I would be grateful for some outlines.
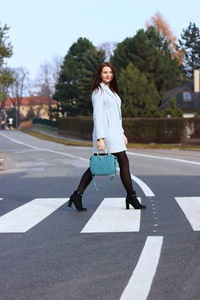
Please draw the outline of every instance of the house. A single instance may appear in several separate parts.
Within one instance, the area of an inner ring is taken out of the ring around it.
[[[194,75],[194,81],[190,81],[183,85],[170,90],[165,94],[161,102],[159,109],[165,109],[170,106],[170,99],[172,98],[176,98],[176,101],[177,107],[182,109],[183,113],[183,117],[188,118],[194,117],[197,112],[200,111],[200,72],[199,70],[195,70]]]
[[[20,115],[22,119],[26,117],[31,108],[35,115],[35,117],[45,119],[49,119],[49,107],[53,108],[57,108],[57,101],[53,99],[42,96],[32,96],[28,97],[22,97],[20,101],[21,102],[20,107]],[[12,108],[16,108],[16,102],[17,102],[16,98],[10,98],[6,99],[4,107],[6,111],[7,111]]]

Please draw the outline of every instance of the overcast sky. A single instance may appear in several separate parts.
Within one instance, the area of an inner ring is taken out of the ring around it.
[[[55,0],[0,0],[0,21],[2,26],[6,23],[10,28],[9,34],[11,42],[13,46],[13,57],[8,60],[8,65],[12,67],[24,66],[28,69],[32,78],[36,76],[39,66],[46,61],[51,61],[54,56],[59,56],[64,57],[72,44],[80,37],[86,37],[96,46],[104,42],[110,41],[121,42],[127,37],[135,35],[136,31],[145,27],[145,23],[157,12],[161,13],[169,24],[178,38],[183,28],[187,28],[190,22],[194,22],[200,28],[200,0],[175,0],[171,1],[151,0]]]

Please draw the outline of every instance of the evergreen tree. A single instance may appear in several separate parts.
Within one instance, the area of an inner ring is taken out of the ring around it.
[[[99,64],[103,62],[105,57],[105,51],[100,49],[101,50],[96,50],[96,48],[91,48],[93,49],[88,49],[83,57],[83,60],[81,65],[80,74],[80,78],[78,82],[78,88],[79,92],[78,99],[78,111],[80,115],[90,115],[92,112],[91,91],[91,89],[95,74]]]
[[[56,90],[53,97],[59,102],[60,111],[63,116],[66,112],[69,115],[76,115],[78,112],[78,99],[79,95],[78,82],[80,78],[80,71],[82,67],[83,62],[83,58],[88,49],[94,49],[93,45],[90,41],[85,38],[79,38],[77,42],[72,45],[64,59],[56,86]]]
[[[194,23],[190,23],[187,29],[183,30],[183,32],[181,35],[181,40],[179,40],[180,47],[183,49],[184,55],[184,71],[187,78],[190,79],[193,77],[193,73],[194,69],[200,69],[200,31],[198,27]]]
[[[167,117],[167,116],[172,117],[181,117],[183,116],[183,112],[182,109],[178,108],[176,103],[176,99],[175,97],[171,97],[169,100],[169,102],[170,106],[164,110],[163,111],[164,116]]]
[[[5,65],[5,59],[6,59],[12,56],[12,47],[10,43],[11,42],[7,42],[8,38],[8,32],[9,28],[7,25],[1,26],[1,23],[0,26],[0,119],[4,113],[4,107],[5,101],[8,95],[8,90],[13,81],[12,74],[11,76],[11,71]]]
[[[180,62],[174,57],[171,49],[169,46],[169,41],[162,35],[159,32],[155,27],[151,26],[145,32],[143,29],[138,31],[134,37],[130,38],[126,38],[123,42],[119,43],[114,53],[113,57],[111,57],[111,62],[114,64],[119,74],[122,69],[126,68],[129,63],[131,63],[135,66],[142,72],[144,72],[149,82],[154,83],[161,97],[168,90],[176,86],[180,83],[180,80],[182,72],[182,66],[180,66]]]
[[[158,104],[159,100],[159,95],[153,83],[149,83],[145,74],[139,71],[133,64],[129,63],[126,69],[122,70],[119,77],[119,81],[120,94],[122,98],[122,113],[124,117],[142,117],[149,116],[149,111],[156,108]]]

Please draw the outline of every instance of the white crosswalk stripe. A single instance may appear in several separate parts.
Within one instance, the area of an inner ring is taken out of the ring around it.
[[[0,233],[22,233],[27,231],[51,214],[70,199],[66,198],[37,198],[25,204],[0,217]]]
[[[92,216],[88,222],[82,230],[81,233],[116,232],[138,232],[140,228],[140,221],[141,211],[130,208],[129,210],[125,210],[125,198],[105,198]]]
[[[0,201],[4,199],[2,198],[0,198]]]
[[[181,208],[187,219],[191,225],[194,231],[200,231],[200,197],[175,197],[175,199]]]

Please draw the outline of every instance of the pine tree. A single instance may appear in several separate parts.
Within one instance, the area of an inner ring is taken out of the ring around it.
[[[142,117],[149,116],[149,110],[155,109],[157,107],[159,100],[159,95],[153,83],[149,83],[145,74],[139,71],[133,64],[129,63],[126,69],[122,70],[119,77],[119,82],[120,94],[122,98],[122,113],[124,117]]]
[[[105,51],[100,49],[101,50],[96,50],[96,48],[92,48],[94,49],[88,49],[85,53],[81,66],[80,73],[80,78],[78,82],[78,88],[79,92],[78,101],[78,110],[80,115],[88,115],[92,114],[91,90],[92,85],[96,71],[99,65],[99,64],[103,62],[105,58]]]
[[[200,69],[200,30],[195,24],[190,22],[189,26],[185,29],[181,35],[181,40],[179,40],[180,47],[183,49],[184,53],[184,71],[187,78],[190,79],[193,77],[193,73],[194,69]]]
[[[74,115],[78,114],[78,99],[79,95],[78,82],[80,78],[80,72],[83,61],[83,57],[88,49],[94,49],[93,45],[88,39],[84,38],[79,38],[76,43],[73,43],[64,59],[61,69],[56,87],[55,93],[53,97],[58,101],[60,109],[61,114],[63,115],[67,112],[67,115]]]
[[[155,27],[151,26],[145,32],[143,29],[138,31],[134,37],[130,38],[126,38],[123,42],[119,43],[110,62],[114,64],[119,74],[122,69],[126,68],[129,63],[131,63],[135,66],[142,72],[146,75],[148,81],[154,83],[161,97],[163,96],[166,91],[176,86],[180,83],[182,72],[182,67],[177,59],[172,55],[172,51],[169,46],[169,41],[157,31]]]
[[[10,42],[7,42],[8,38],[8,32],[9,28],[7,25],[1,26],[1,23],[0,25],[0,118],[3,118],[2,114],[4,114],[4,107],[5,101],[8,95],[8,90],[10,86],[13,82],[13,77],[12,79],[11,71],[6,67],[5,63],[5,59],[10,58],[12,55],[12,47]]]

